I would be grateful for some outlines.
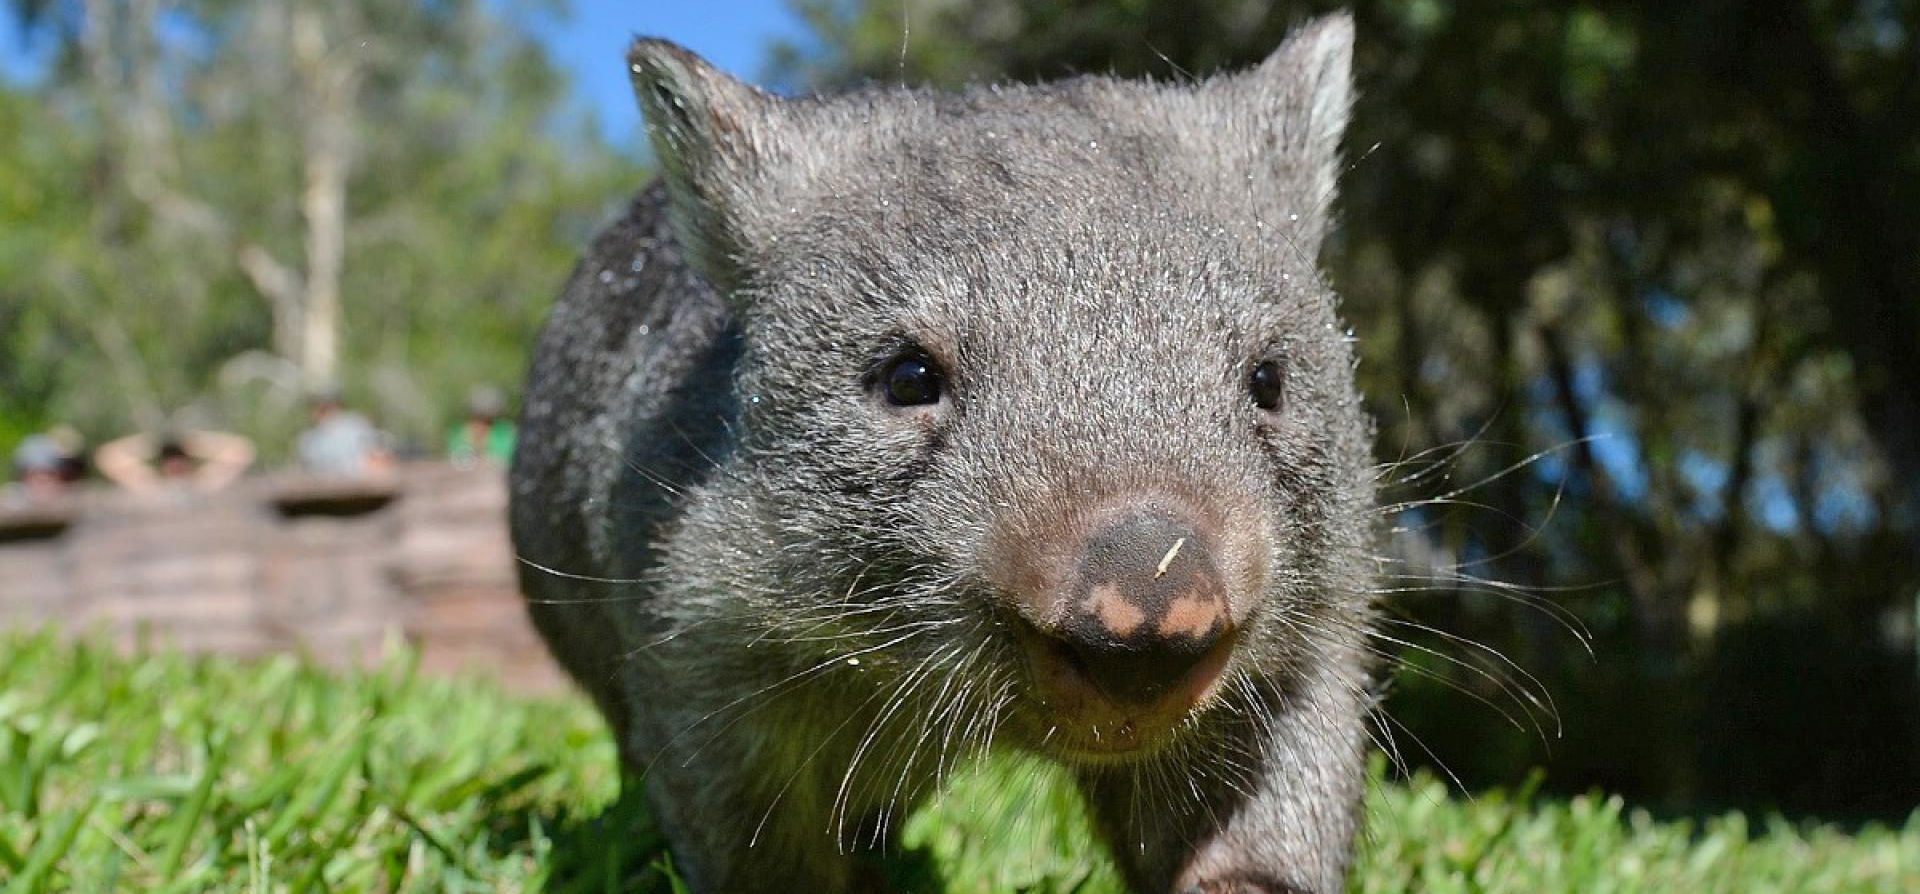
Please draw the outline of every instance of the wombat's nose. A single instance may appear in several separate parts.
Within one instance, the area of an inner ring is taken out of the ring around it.
[[[1232,627],[1220,570],[1205,538],[1177,518],[1145,510],[1121,518],[1095,531],[1085,542],[1067,610],[1054,632],[1087,680],[1119,704],[1145,704],[1188,682],[1203,662],[1218,672],[1225,637]]]

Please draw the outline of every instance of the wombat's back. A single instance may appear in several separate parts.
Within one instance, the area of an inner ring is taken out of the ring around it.
[[[704,278],[690,269],[668,223],[665,192],[657,182],[639,194],[624,216],[603,231],[569,280],[537,344],[524,398],[519,443],[511,474],[511,526],[531,616],[568,670],[616,721],[625,715],[614,671],[624,652],[616,641],[613,605],[627,618],[648,614],[648,587],[642,582],[657,533],[677,512],[682,493],[705,477],[723,451],[732,398],[730,373],[740,342],[727,305]]]

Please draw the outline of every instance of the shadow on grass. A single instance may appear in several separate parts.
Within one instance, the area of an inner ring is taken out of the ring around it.
[[[528,853],[543,866],[541,890],[552,894],[646,894],[684,890],[671,864],[664,837],[656,828],[644,799],[644,787],[635,777],[623,777],[618,798],[597,811],[570,811],[564,808],[529,809],[515,778],[507,780],[482,796],[491,814],[492,846],[503,853]]]
[[[524,781],[509,778],[482,796],[493,809],[493,846],[504,852],[532,853],[544,866],[542,891],[548,894],[668,894],[686,890],[673,866],[665,838],[652,820],[640,778],[630,775],[622,777],[619,797],[597,812],[580,812],[527,810],[519,793]],[[937,863],[927,848],[895,848],[883,854],[863,854],[867,870],[886,881],[889,890],[904,894],[939,894],[946,886]]]

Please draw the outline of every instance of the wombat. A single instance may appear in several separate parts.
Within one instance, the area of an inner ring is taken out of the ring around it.
[[[512,527],[532,616],[557,656],[606,714],[690,885],[699,892],[833,892],[881,887],[866,850],[961,762],[996,749],[1036,754],[1069,768],[1128,883],[1141,892],[1336,892],[1341,886],[1357,825],[1370,682],[1371,428],[1354,388],[1353,353],[1314,258],[1327,228],[1350,97],[1351,19],[1339,14],[1304,25],[1256,69],[1177,84],[1083,77],[1037,86],[980,86],[954,93],[884,86],[831,97],[779,98],[732,79],[668,41],[639,39],[628,58],[662,174],[594,244],[553,311],[531,368],[512,487]]]

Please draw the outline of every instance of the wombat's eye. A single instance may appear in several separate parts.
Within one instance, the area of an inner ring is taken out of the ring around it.
[[[1266,411],[1278,411],[1282,401],[1285,382],[1285,372],[1279,363],[1270,360],[1258,363],[1249,374],[1248,387],[1256,405]]]
[[[942,377],[934,362],[924,354],[913,352],[896,357],[883,369],[879,383],[889,404],[903,407],[935,404],[940,400],[943,388]]]

